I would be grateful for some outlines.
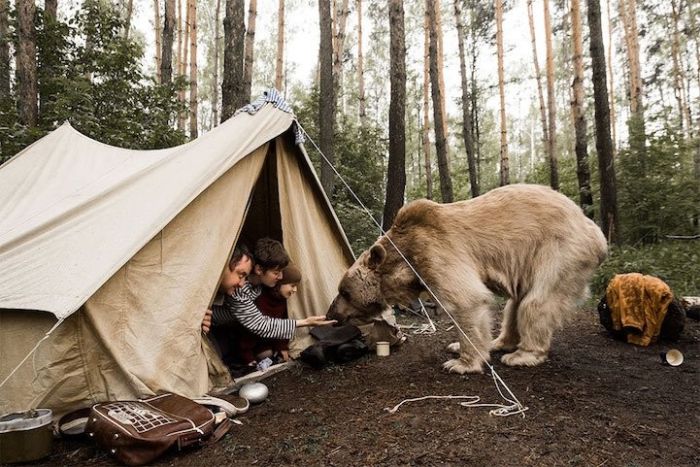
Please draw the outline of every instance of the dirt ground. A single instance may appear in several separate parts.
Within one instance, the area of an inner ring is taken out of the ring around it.
[[[610,339],[599,324],[596,311],[579,311],[556,337],[548,361],[535,368],[508,368],[494,358],[494,369],[527,409],[524,416],[497,417],[489,415],[488,409],[461,407],[456,400],[426,400],[405,404],[393,415],[384,410],[406,399],[432,395],[479,395],[484,403],[502,403],[490,375],[459,376],[441,371],[441,364],[449,357],[444,346],[457,338],[446,317],[439,317],[437,333],[429,335],[411,335],[404,345],[385,358],[369,355],[349,364],[314,370],[302,364],[264,380],[270,391],[269,399],[238,418],[239,422],[226,437],[213,447],[169,454],[155,465],[192,466],[236,465],[365,465],[584,466],[700,466],[700,412],[698,408],[700,376],[700,322],[688,320],[680,342],[640,348]],[[54,454],[41,465],[117,465],[109,455],[92,447],[87,441],[56,441]],[[679,368],[661,364],[659,353],[672,347],[682,351],[686,359]]]

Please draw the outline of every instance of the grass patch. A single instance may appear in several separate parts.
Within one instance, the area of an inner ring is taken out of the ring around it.
[[[654,276],[660,278],[670,286],[676,297],[700,295],[700,241],[675,241],[671,240],[655,244],[636,247],[626,246],[611,248],[609,257],[601,266],[594,277],[592,285],[592,292],[594,297],[599,297],[603,295],[608,282],[616,274],[636,272]]]

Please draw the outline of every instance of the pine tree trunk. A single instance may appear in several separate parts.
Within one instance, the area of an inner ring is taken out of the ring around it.
[[[181,73],[182,53],[182,45],[184,28],[182,16],[182,10],[181,6],[182,0],[177,0],[176,20],[177,28],[177,41],[176,58],[176,62],[173,66],[175,72],[175,76],[179,77]]]
[[[166,0],[164,7],[164,17],[161,59],[161,70],[160,72],[161,82],[165,84],[172,82],[173,62],[173,50],[174,32],[176,25],[175,9],[176,5],[175,0]]]
[[[278,0],[278,18],[277,41],[277,49],[275,73],[275,88],[282,91],[284,86],[283,80],[284,74],[284,46],[285,40],[284,36],[285,28],[285,15],[284,0]]]
[[[128,0],[127,5],[126,15],[125,22],[125,38],[129,38],[131,23],[133,12],[133,0]]]
[[[446,122],[447,118],[446,105],[446,88],[444,78],[444,49],[443,40],[444,36],[442,27],[441,12],[441,4],[440,0],[433,0],[433,5],[435,12],[435,19],[437,38],[438,76],[438,80],[442,97],[442,103],[441,101],[443,121]],[[445,139],[447,139],[447,126],[445,122],[444,130],[445,132]],[[449,148],[447,157],[449,162]]]
[[[37,69],[38,90],[39,96],[38,121],[51,112],[52,97],[49,93],[44,91],[44,83],[54,80],[57,74],[56,65],[56,58],[50,54]],[[57,22],[57,10],[58,4],[57,0],[46,0],[44,4],[43,19],[43,33],[49,42],[44,41],[44,45],[50,47],[50,42],[55,37],[59,34],[58,30],[59,26]],[[42,55],[42,51],[40,49],[37,54]]]
[[[479,189],[476,168],[476,161],[474,151],[473,133],[472,126],[470,102],[468,76],[467,76],[464,40],[465,33],[462,19],[461,0],[454,0],[454,8],[456,23],[460,64],[460,71],[462,94],[462,111],[463,119],[462,123],[463,135],[467,157],[471,194],[472,198],[479,196]]]
[[[38,93],[36,54],[36,32],[34,24],[35,7],[34,0],[16,0],[18,31],[18,46],[16,52],[17,101],[18,112],[20,123],[33,128],[37,125],[38,113],[38,108],[37,91]]]
[[[358,57],[357,72],[359,99],[359,116],[361,120],[365,118],[366,114],[366,98],[365,93],[364,70],[363,44],[362,21],[362,0],[356,0],[357,17],[358,27]]]
[[[574,120],[575,138],[575,149],[577,164],[577,176],[581,208],[588,217],[593,218],[593,202],[590,181],[590,174],[587,143],[587,126],[584,107],[585,97],[583,84],[584,74],[582,30],[582,25],[579,0],[571,0],[571,25],[573,48],[574,75],[572,108]]]
[[[496,23],[497,27],[496,37],[497,47],[498,75],[499,96],[500,102],[499,110],[500,120],[500,186],[504,186],[510,184],[509,175],[509,163],[507,133],[507,125],[505,107],[504,68],[503,29],[503,0],[495,0]]]
[[[347,18],[349,14],[348,0],[342,0],[342,3],[336,12],[337,26],[337,30],[335,31],[334,50],[334,57],[333,70],[336,94],[336,96],[342,96],[343,76],[343,59],[346,35],[346,28]]]
[[[245,54],[244,62],[243,81],[243,93],[247,101],[251,101],[252,99],[251,93],[252,85],[252,75],[254,63],[254,53],[256,26],[257,10],[257,0],[250,0],[248,14],[248,23],[245,36],[244,54]]]
[[[613,38],[612,34],[613,30],[613,26],[610,7],[611,0],[606,0],[607,10],[608,38],[608,57],[607,55],[609,86],[610,110],[610,114],[612,137],[613,157],[615,156],[617,143],[616,132],[616,118],[615,93],[613,67],[612,65],[613,61]]]
[[[684,69],[681,54],[681,46],[679,26],[680,18],[680,13],[676,0],[671,0],[673,29],[672,44],[672,57],[674,85],[674,93],[677,103],[679,115],[679,123],[681,132],[688,139],[690,135],[691,125],[689,109],[687,103]]]
[[[644,176],[646,172],[646,138],[644,108],[642,97],[642,83],[639,51],[638,32],[636,20],[636,0],[619,0],[620,17],[623,23],[629,70],[630,110],[631,115],[628,124],[630,148],[640,161],[641,175]]]
[[[243,72],[245,29],[245,4],[244,0],[226,0],[226,15],[224,21],[224,63],[222,89],[222,123],[234,114],[235,110],[245,105],[247,99],[243,94]]]
[[[433,199],[432,167],[430,153],[430,140],[429,136],[430,128],[430,119],[429,115],[430,107],[430,55],[429,51],[430,37],[429,15],[427,7],[424,16],[424,31],[423,90],[423,117],[422,140],[423,150],[425,162],[426,188],[426,195],[427,199]]]
[[[336,102],[333,74],[333,41],[331,13],[331,0],[318,0],[319,12],[320,37],[319,60],[320,87],[319,114],[320,148],[326,160],[322,161],[321,168],[321,182],[327,196],[331,199],[334,189],[334,177],[333,168],[328,164],[334,164],[335,160],[334,153],[334,141]]]
[[[155,61],[156,79],[158,83],[162,83],[162,45],[161,40],[162,36],[160,11],[159,0],[153,0],[154,5],[154,9],[155,51]]]
[[[212,119],[211,126],[212,128],[217,126],[219,122],[219,81],[220,59],[220,50],[221,46],[220,33],[220,24],[221,0],[217,0],[215,10],[215,21],[214,44],[214,57],[212,87],[212,97],[211,101],[212,111]]]
[[[539,102],[540,116],[542,128],[542,144],[548,160],[550,159],[549,154],[549,133],[547,123],[546,109],[542,87],[541,71],[539,65],[536,43],[536,39],[532,1],[533,0],[528,0],[527,5],[529,25],[533,55],[533,59],[537,88]]]
[[[441,202],[446,203],[453,202],[453,190],[446,141],[445,120],[443,112],[444,107],[443,102],[444,97],[440,86],[438,66],[439,61],[438,56],[438,48],[439,46],[437,28],[436,9],[431,0],[427,0],[426,7],[429,12],[429,24],[430,40],[429,44],[430,66],[430,72],[433,106],[436,155],[438,163],[438,169],[440,180]]]
[[[548,107],[548,153],[550,165],[550,185],[555,190],[559,190],[558,157],[556,150],[556,105],[554,67],[553,37],[549,7],[549,0],[543,0],[543,8],[546,44],[546,63]]]
[[[397,213],[404,202],[406,179],[405,157],[406,156],[405,137],[406,68],[406,55],[403,0],[390,0],[389,5],[390,40],[390,88],[389,129],[389,157],[387,175],[386,196],[382,226],[386,231],[390,228]]]
[[[0,0],[0,102],[10,97],[10,52],[9,45],[10,41],[9,32],[9,0]]]
[[[179,76],[183,78],[187,76],[189,48],[190,34],[190,17],[191,11],[189,5],[190,0],[184,0],[185,6],[185,21],[183,25],[183,33],[182,46],[181,61],[179,64]],[[178,129],[184,132],[185,130],[187,116],[184,110],[178,113]],[[186,95],[186,90],[182,89],[178,92],[178,99],[184,108],[185,105]]]
[[[609,103],[607,93],[606,64],[602,31],[600,5],[599,0],[587,0],[591,63],[594,92],[594,109],[596,133],[596,148],[598,155],[601,199],[600,204],[600,221],[602,230],[609,242],[621,244],[621,234],[619,226],[617,202],[616,179],[610,132]]]
[[[198,138],[198,100],[197,51],[197,13],[196,0],[190,0],[190,19],[191,23],[190,42],[190,71],[189,75],[190,83],[190,99],[189,103],[190,117],[190,139]]]

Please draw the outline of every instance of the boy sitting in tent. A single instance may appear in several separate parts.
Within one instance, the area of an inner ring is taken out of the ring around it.
[[[220,348],[224,362],[231,366],[238,364],[255,366],[256,361],[240,361],[240,355],[235,354],[237,345],[232,341],[242,328],[261,338],[291,340],[297,327],[316,326],[336,323],[323,315],[313,316],[299,320],[269,317],[264,315],[254,302],[262,293],[263,287],[274,288],[283,276],[283,270],[289,263],[289,256],[280,242],[269,238],[262,238],[256,242],[254,255],[243,253],[243,248],[238,248],[238,256],[235,249],[232,259],[224,273],[219,290],[222,300],[215,300],[211,315],[213,334]],[[246,272],[250,272],[252,267],[250,282],[246,282]],[[207,316],[202,325],[206,332]]]

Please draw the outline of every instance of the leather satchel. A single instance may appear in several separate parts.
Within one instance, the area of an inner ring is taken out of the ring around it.
[[[135,466],[149,463],[175,445],[180,450],[188,446],[210,444],[222,437],[231,427],[230,420],[224,416],[223,421],[216,426],[217,416],[205,407],[187,398],[175,394],[167,393],[146,399],[135,401],[118,401],[95,404],[92,408],[84,431],[101,446],[125,464]]]

